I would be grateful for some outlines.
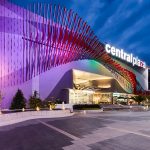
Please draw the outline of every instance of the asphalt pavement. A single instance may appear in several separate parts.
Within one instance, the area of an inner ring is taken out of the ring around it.
[[[0,150],[150,150],[150,112],[131,112],[111,111],[106,112],[76,113],[74,116],[62,118],[46,119],[38,119],[30,120],[15,124],[3,127],[0,127]]]

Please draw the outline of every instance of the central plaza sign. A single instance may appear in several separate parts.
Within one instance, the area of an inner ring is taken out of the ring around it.
[[[142,61],[137,57],[134,57],[132,53],[130,54],[127,53],[122,49],[115,48],[115,47],[108,44],[106,44],[105,47],[106,52],[109,54],[111,54],[111,55],[116,57],[129,63],[130,63],[134,66],[143,67],[141,68],[146,68],[146,63]]]

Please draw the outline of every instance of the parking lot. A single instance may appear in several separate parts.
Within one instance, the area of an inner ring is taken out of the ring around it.
[[[150,112],[134,112],[112,111],[106,112],[89,112],[87,113],[79,112],[74,115],[70,117],[50,119],[38,119],[30,120],[23,122],[3,127],[0,127],[0,149],[3,150],[63,150],[91,150],[89,149],[98,150],[146,150],[150,149]]]

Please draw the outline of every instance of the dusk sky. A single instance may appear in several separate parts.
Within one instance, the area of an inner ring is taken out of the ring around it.
[[[21,0],[11,0],[14,2],[19,5],[21,5],[25,7],[31,2],[44,2],[54,4],[59,4],[66,7],[67,9],[71,9],[75,12],[87,22],[91,27],[101,42],[106,42],[118,48],[122,48],[126,51],[133,54],[143,60],[149,65],[150,65],[150,13],[150,0],[24,0],[24,2]]]

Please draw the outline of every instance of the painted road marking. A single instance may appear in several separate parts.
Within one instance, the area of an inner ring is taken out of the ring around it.
[[[37,120],[37,121],[46,126],[64,135],[65,135],[70,138],[74,140],[78,140],[81,139],[71,134],[56,127],[47,123],[40,120]]]

